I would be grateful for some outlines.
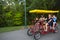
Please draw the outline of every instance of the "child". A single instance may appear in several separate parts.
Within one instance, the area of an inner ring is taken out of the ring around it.
[[[57,18],[54,14],[53,16],[53,29],[56,29],[54,27],[56,23],[57,19]]]

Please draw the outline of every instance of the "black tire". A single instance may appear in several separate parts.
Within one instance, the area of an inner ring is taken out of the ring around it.
[[[55,32],[53,33],[57,33],[59,29],[57,25],[55,28]]]
[[[30,30],[32,29],[28,29],[27,34],[28,36],[32,36],[33,34]]]
[[[34,39],[37,40],[39,40],[41,36],[40,32],[36,32],[34,35]]]
[[[55,27],[55,31],[56,30],[60,29],[57,27],[59,26]]]

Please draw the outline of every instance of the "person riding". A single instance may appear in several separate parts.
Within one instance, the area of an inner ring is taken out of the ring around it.
[[[45,18],[42,14],[39,20],[40,22],[40,24],[43,24]]]
[[[39,19],[37,16],[35,19],[35,23],[37,23]]]
[[[39,20],[40,22],[39,21],[40,24],[43,28],[45,31],[45,24],[46,22],[45,21],[46,19],[42,14]]]
[[[54,27],[57,21],[57,18],[54,14],[53,16],[53,29],[55,29],[55,27]]]
[[[46,20],[45,19],[45,18],[42,14],[39,20],[42,21]]]
[[[48,27],[49,24],[50,28],[53,24],[53,20],[51,14],[49,14],[47,20],[46,27],[45,31],[47,31]]]

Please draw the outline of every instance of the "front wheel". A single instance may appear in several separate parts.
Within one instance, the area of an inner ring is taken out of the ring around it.
[[[35,40],[39,40],[41,36],[40,32],[36,32],[34,36],[34,38]]]

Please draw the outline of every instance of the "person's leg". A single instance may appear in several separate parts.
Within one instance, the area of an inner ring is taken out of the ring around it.
[[[46,21],[45,23],[44,21],[43,26],[44,32],[46,29]]]
[[[46,23],[46,25],[45,29],[46,27],[45,31],[47,31],[48,26],[47,28],[48,24],[48,23]]]
[[[43,25],[44,32],[46,30],[45,25]]]
[[[54,22],[53,25],[53,31],[54,29],[56,33],[57,32],[59,31],[55,29],[55,26],[56,22]]]
[[[53,22],[53,29],[55,29],[55,27],[54,27],[56,23],[57,22]]]
[[[51,30],[53,27],[53,22],[52,21],[49,25]]]

